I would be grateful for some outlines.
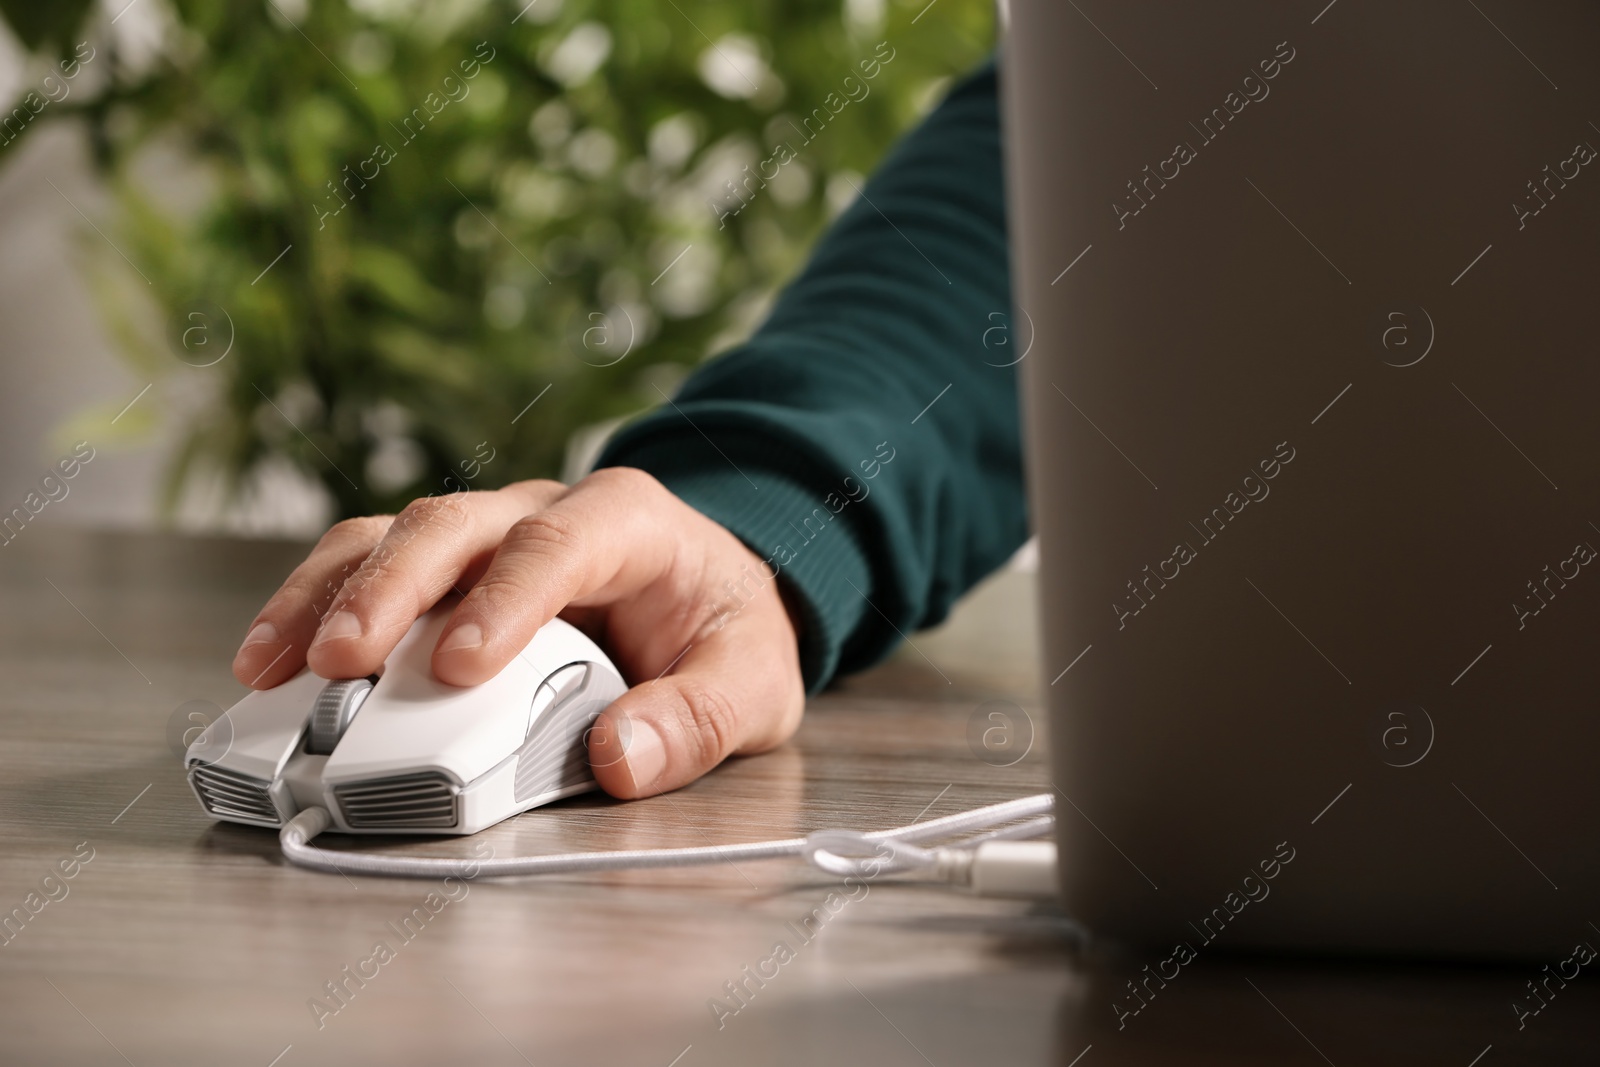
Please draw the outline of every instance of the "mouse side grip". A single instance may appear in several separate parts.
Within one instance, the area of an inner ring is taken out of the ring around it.
[[[594,783],[587,755],[587,734],[596,717],[626,690],[626,685],[611,671],[600,664],[592,664],[585,684],[543,715],[517,753],[518,760],[514,783],[514,800],[520,805],[545,795],[574,792],[582,785]]]

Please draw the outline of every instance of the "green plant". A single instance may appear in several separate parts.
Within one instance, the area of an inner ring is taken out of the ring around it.
[[[68,102],[90,120],[98,159],[117,194],[117,240],[151,285],[102,285],[110,318],[127,322],[150,293],[169,329],[173,351],[151,351],[133,327],[117,331],[132,358],[153,371],[221,376],[218,404],[195,419],[171,473],[168,504],[199,470],[218,469],[236,485],[263,461],[286,459],[321,480],[344,515],[391,510],[413,496],[456,488],[475,470],[474,488],[556,473],[573,430],[657,403],[685,368],[748,328],[830,215],[830,179],[867,171],[948,78],[974,65],[991,46],[993,0],[723,0],[349,1],[165,0],[174,16],[163,52],[142,70],[129,69],[102,17],[88,28],[115,77],[94,99]],[[34,48],[68,48],[70,21],[45,25],[34,5],[11,0],[0,5]],[[151,186],[145,162],[159,149],[180,160],[186,193]],[[777,175],[741,208],[718,179],[743,175],[741,164]],[[860,66],[880,45],[894,55],[868,80]],[[204,363],[230,339],[228,357],[196,371],[173,362]],[[786,142],[794,158],[772,162]]]

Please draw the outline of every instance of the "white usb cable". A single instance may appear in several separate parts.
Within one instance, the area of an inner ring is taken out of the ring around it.
[[[1048,897],[1056,893],[1056,859],[1054,842],[1023,840],[1049,833],[1053,824],[1051,794],[1038,794],[924,822],[878,831],[823,830],[801,838],[720,846],[587,852],[484,859],[418,858],[322,849],[309,843],[332,824],[327,811],[320,807],[306,808],[284,825],[279,835],[283,855],[295,864],[323,871],[421,878],[480,878],[704,865],[796,856],[835,876],[865,878],[915,872],[930,880],[968,887],[980,895]],[[943,845],[922,846],[944,839]]]

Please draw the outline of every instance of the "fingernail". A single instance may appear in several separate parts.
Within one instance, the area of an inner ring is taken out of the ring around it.
[[[627,738],[624,760],[636,794],[640,794],[653,790],[665,769],[666,755],[662,739],[653,726],[638,718],[630,718],[620,732]]]
[[[324,619],[314,643],[318,645],[324,645],[331,641],[358,638],[363,634],[363,628],[360,619],[350,610],[341,610]]]
[[[278,642],[279,638],[277,629],[272,623],[265,621],[256,624],[248,633],[242,643],[240,649],[242,651],[256,645]]]
[[[441,642],[436,651],[442,653],[479,648],[483,643],[483,631],[477,623],[467,622],[453,629]]]

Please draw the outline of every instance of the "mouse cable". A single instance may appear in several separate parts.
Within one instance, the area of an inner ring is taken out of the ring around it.
[[[798,856],[831,875],[868,881],[884,875],[915,872],[924,879],[967,887],[981,896],[1051,897],[1057,893],[1055,844],[1050,841],[1023,840],[1049,833],[1053,825],[1053,795],[1039,794],[917,823],[878,831],[822,830],[805,837],[718,846],[602,851],[484,859],[426,858],[323,849],[309,843],[332,824],[325,808],[309,807],[288,821],[279,833],[283,855],[294,864],[331,873],[352,873],[419,878],[479,878],[694,866]]]

